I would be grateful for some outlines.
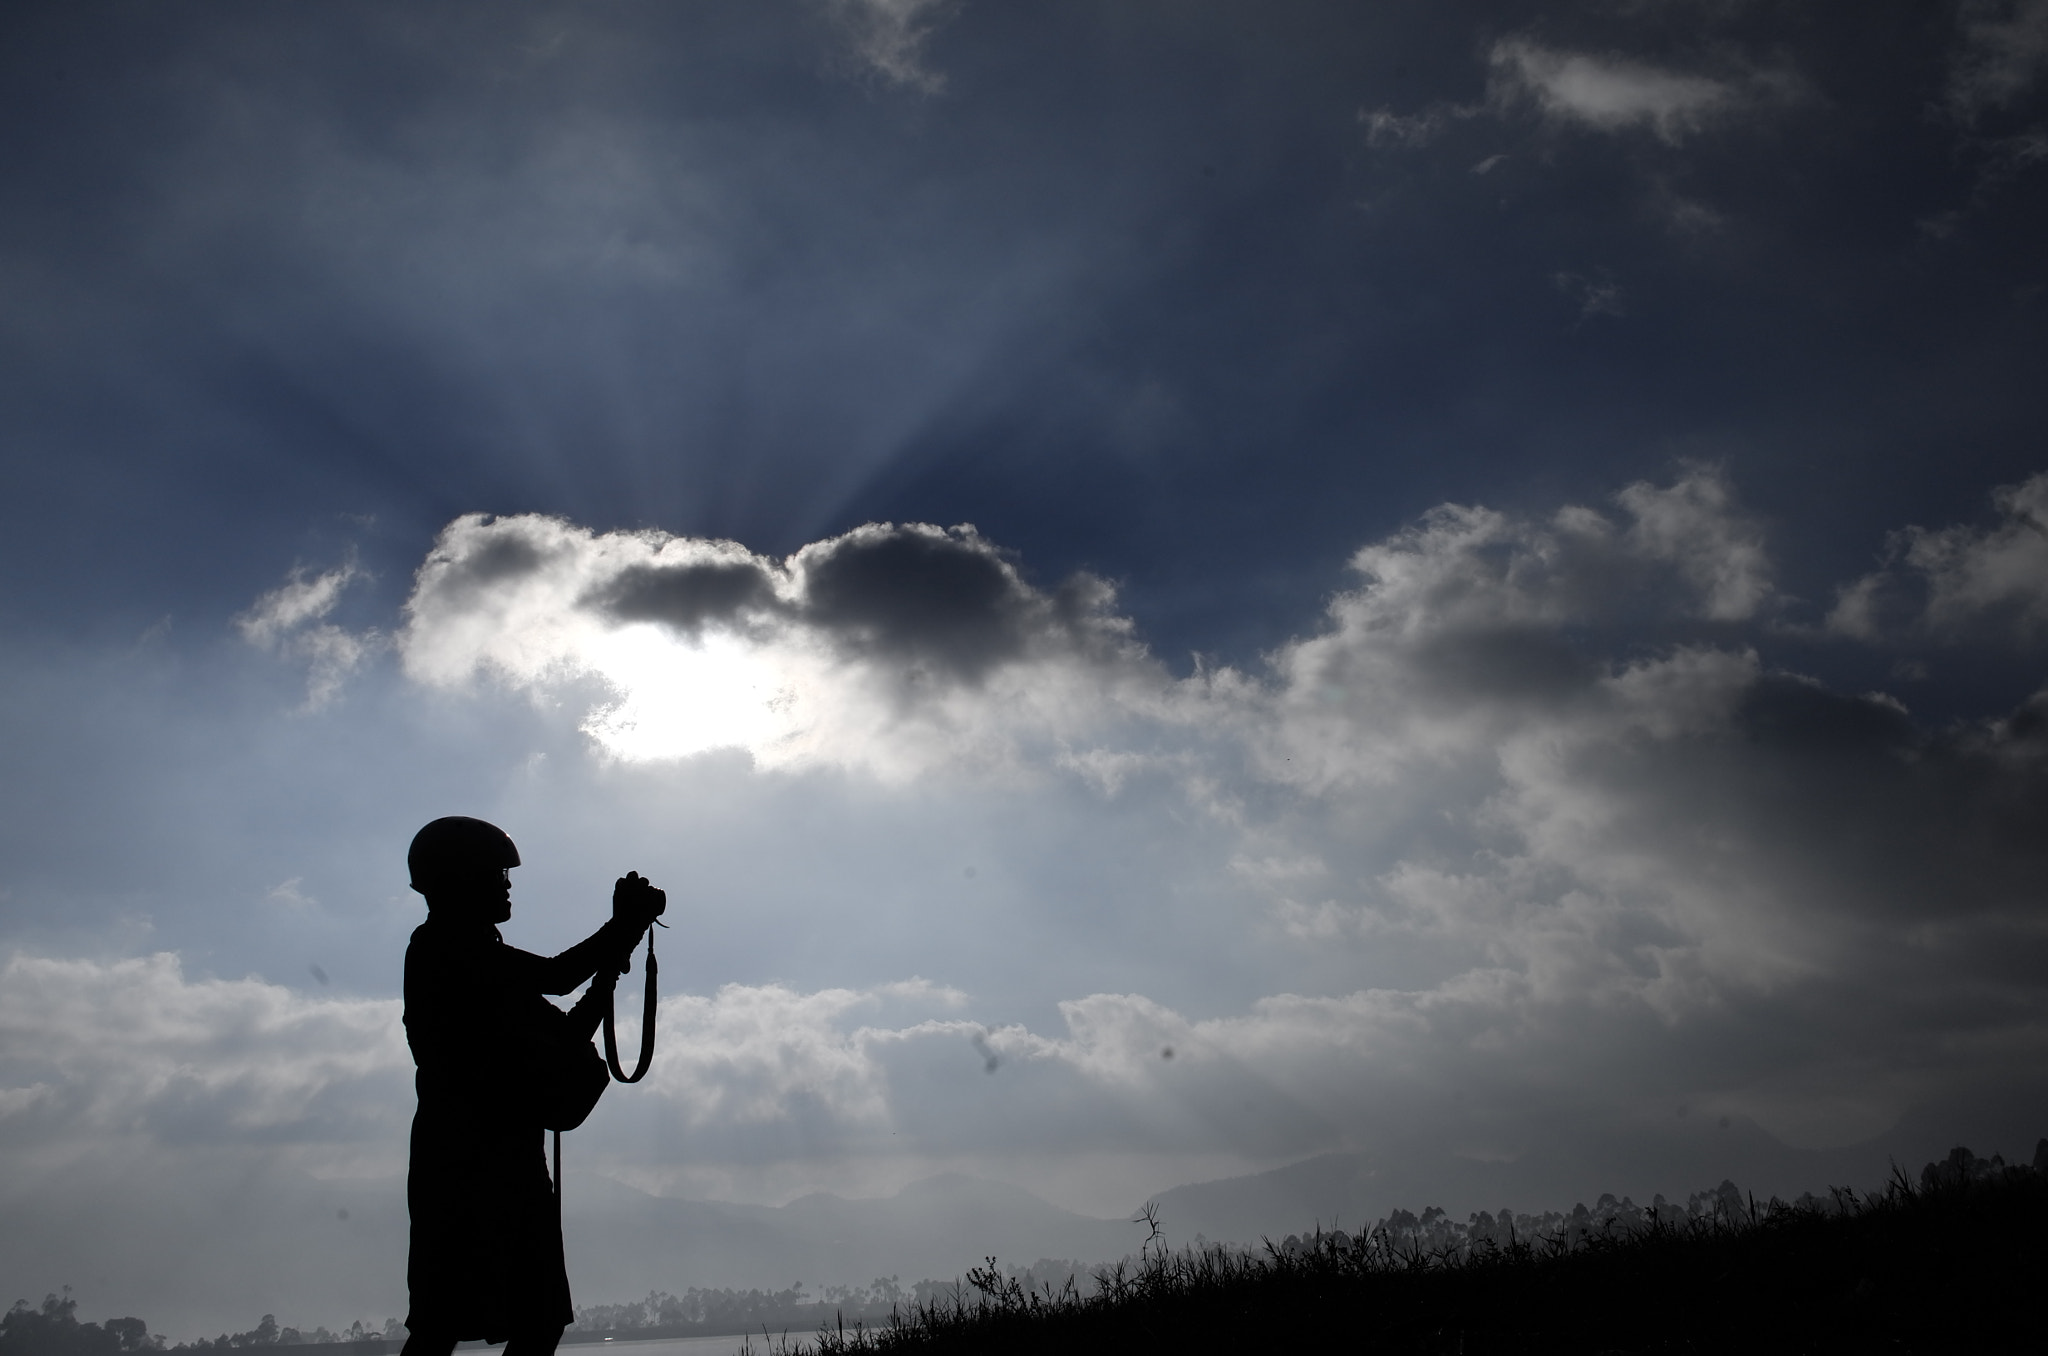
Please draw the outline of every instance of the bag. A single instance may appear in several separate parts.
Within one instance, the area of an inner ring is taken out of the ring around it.
[[[590,1042],[563,1041],[550,1046],[543,1060],[537,1090],[542,1128],[560,1132],[577,1129],[587,1118],[612,1080],[605,1059]]]

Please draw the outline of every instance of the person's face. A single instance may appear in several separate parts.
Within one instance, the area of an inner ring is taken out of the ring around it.
[[[437,889],[434,903],[437,907],[452,906],[466,917],[493,924],[505,922],[511,917],[511,893],[510,868],[487,868],[463,875]]]

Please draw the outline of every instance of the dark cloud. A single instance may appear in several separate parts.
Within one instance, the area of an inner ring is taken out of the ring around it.
[[[458,607],[471,604],[497,587],[524,579],[541,570],[549,557],[545,549],[528,536],[516,533],[499,532],[483,534],[474,548],[459,554],[432,553],[420,569],[434,573],[438,592],[448,605]],[[491,523],[488,515],[476,515],[474,521],[487,528]]]
[[[1045,615],[1043,604],[995,549],[970,529],[866,527],[800,555],[804,618],[828,632],[852,652],[879,657],[903,666],[929,666],[955,679],[976,682],[992,667],[1021,656],[1032,637],[1033,623]]]
[[[1831,692],[1814,681],[1779,675],[1765,675],[1745,692],[1736,713],[1736,722],[1745,735],[1768,746],[1855,761],[1905,753],[1917,741],[1917,733],[1904,708],[1895,701],[1855,697]]]
[[[1628,833],[1671,845],[1674,877],[1737,870],[1782,901],[1786,915],[1889,927],[1910,920],[1948,928],[1945,959],[1909,960],[1925,939],[1890,933],[1879,946],[1901,973],[1918,968],[1914,985],[1963,993],[1979,983],[1978,968],[2005,940],[2008,925],[2039,916],[2044,901],[2037,882],[2048,868],[2048,847],[2034,827],[2048,811],[2048,762],[1999,723],[1931,729],[1917,723],[1896,702],[1828,691],[1810,680],[1764,673],[1742,690],[1725,737],[1688,741],[1623,781],[1641,801],[1627,813]],[[1836,982],[1854,985],[1867,958],[1844,962]],[[1754,858],[1742,865],[1727,854],[1735,842]],[[1708,825],[1709,841],[1688,841]],[[1883,998],[1870,991],[1863,1000],[1881,1006]]]
[[[772,582],[765,568],[753,562],[713,562],[676,565],[636,564],[621,571],[592,598],[593,603],[621,621],[657,621],[686,633],[695,633],[708,623],[730,621],[751,611],[772,610],[778,605]]]
[[[2048,689],[2030,698],[1997,727],[1999,735],[2015,749],[2034,759],[2048,761]]]

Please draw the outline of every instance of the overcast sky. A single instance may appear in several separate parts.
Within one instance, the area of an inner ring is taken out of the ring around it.
[[[346,1290],[240,1291],[271,1181],[395,1182],[412,1105],[398,1001],[409,836],[442,813],[491,818],[520,844],[508,941],[551,952],[593,928],[629,867],[669,888],[658,1064],[571,1139],[579,1170],[659,1193],[774,1204],[811,1190],[870,1195],[959,1169],[1109,1217],[1168,1187],[1346,1150],[1424,1146],[1490,1166],[1614,1143],[1610,1177],[1572,1190],[1685,1193],[1723,1177],[1708,1122],[1815,1151],[1897,1134],[2028,1154],[2048,1108],[2048,0],[1790,6],[1720,0],[1398,5],[984,0],[118,5],[10,4],[0,42],[0,1185],[7,1301],[74,1282],[87,1317],[139,1311],[161,1329],[402,1314],[403,1256]]]

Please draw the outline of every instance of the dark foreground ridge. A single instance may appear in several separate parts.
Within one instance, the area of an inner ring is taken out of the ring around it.
[[[1951,1172],[1933,1166],[1917,1185],[1903,1173],[1870,1198],[1839,1191],[1824,1203],[1749,1205],[1736,1217],[1652,1219],[1640,1226],[1572,1237],[1484,1239],[1465,1247],[1428,1250],[1383,1231],[1358,1239],[1327,1233],[1257,1255],[1216,1248],[1165,1253],[1101,1274],[1095,1293],[1031,1291],[989,1262],[954,1296],[901,1309],[888,1327],[829,1329],[801,1345],[824,1356],[858,1353],[1224,1353],[1333,1346],[1371,1353],[1521,1353],[1838,1352],[1977,1352],[2018,1348],[2042,1340],[2041,1278],[2048,1270],[2048,1173],[1964,1163]]]
[[[1642,1208],[1603,1195],[1597,1207],[1536,1216],[1478,1213],[1461,1226],[1437,1211],[1395,1211],[1361,1237],[1319,1232],[1250,1251],[1226,1246],[1167,1252],[1154,1240],[1135,1258],[1096,1271],[1085,1294],[1079,1265],[1046,1261],[1008,1273],[992,1258],[961,1282],[833,1288],[818,1299],[790,1290],[660,1292],[639,1303],[585,1308],[563,1345],[667,1337],[751,1334],[748,1349],[771,1356],[1014,1352],[1229,1353],[1273,1349],[1276,1343],[1328,1343],[1367,1353],[1574,1352],[1574,1356],[1686,1352],[1974,1352],[2041,1347],[2039,1280],[2048,1267],[2048,1140],[2041,1141],[2030,1169],[1978,1158],[1964,1148],[1867,1198],[1845,1191],[1759,1205],[1728,1183],[1685,1201]],[[399,1320],[335,1332],[282,1326],[269,1314],[254,1330],[172,1346],[137,1317],[81,1323],[69,1291],[0,1313],[0,1356],[145,1356],[309,1346],[328,1356],[389,1356],[406,1338]]]

